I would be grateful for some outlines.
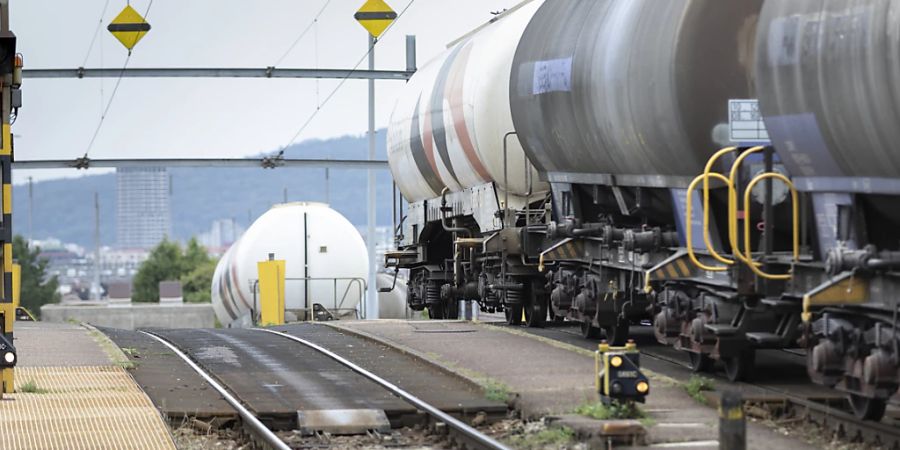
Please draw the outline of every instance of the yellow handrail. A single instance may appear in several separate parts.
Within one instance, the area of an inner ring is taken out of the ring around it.
[[[746,158],[753,154],[763,151],[765,147],[761,146],[757,146],[749,149],[738,156],[732,166],[729,177],[729,183],[728,219],[729,225],[728,229],[729,237],[729,241],[734,255],[743,260],[748,265],[753,263],[745,259],[741,258],[741,251],[738,240],[738,223],[737,212],[739,208],[737,188],[737,179],[740,167]]]
[[[792,219],[793,229],[793,255],[794,261],[798,261],[800,252],[799,237],[799,204],[798,193],[794,184],[785,176],[776,172],[770,172],[758,175],[749,183],[744,193],[744,213],[745,217],[744,238],[744,253],[740,258],[746,262],[749,261],[748,265],[754,273],[763,278],[773,280],[788,280],[792,278],[792,274],[769,274],[764,272],[758,268],[756,263],[752,261],[751,242],[750,236],[751,232],[750,222],[749,218],[751,201],[750,198],[753,188],[760,182],[767,179],[773,178],[781,181],[787,185],[791,192],[792,198],[792,209],[793,215]],[[766,220],[772,220],[772,218],[766,218]]]
[[[709,229],[709,177],[713,174],[712,169],[718,159],[727,154],[736,151],[738,147],[727,147],[716,152],[708,161],[705,167],[703,175],[703,237],[707,249],[712,257],[722,263],[729,265],[733,265],[735,261],[722,256],[717,252],[712,244],[707,230]],[[721,178],[715,177],[713,178],[724,180],[729,189],[729,193],[734,190],[733,181],[729,182],[723,175]],[[687,197],[690,199],[690,192]],[[731,201],[730,195],[728,200]],[[689,215],[689,220],[692,219]]]
[[[698,176],[692,181],[687,190],[686,205],[686,213],[685,228],[688,254],[691,261],[694,265],[703,270],[715,272],[722,272],[727,270],[728,266],[709,266],[702,263],[697,259],[693,249],[693,219],[692,215],[693,201],[692,194],[698,184],[703,181],[705,186],[708,186],[709,177],[722,181],[728,185],[729,181],[724,175],[713,172],[706,172]],[[708,233],[708,222],[704,219],[703,235],[707,248],[711,254],[716,255],[715,252],[709,242]],[[705,215],[709,208],[704,208]],[[727,264],[733,264],[733,260],[731,262]]]

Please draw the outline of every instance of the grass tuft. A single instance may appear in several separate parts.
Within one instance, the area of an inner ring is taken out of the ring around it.
[[[50,392],[49,390],[38,387],[36,383],[32,380],[25,383],[20,387],[19,392],[23,393],[40,394],[46,394]]]
[[[566,427],[550,427],[533,434],[520,435],[511,437],[508,441],[514,448],[527,449],[560,448],[572,443],[575,437],[574,431]]]
[[[584,404],[575,409],[575,413],[581,415],[595,419],[600,420],[629,419],[643,419],[647,417],[646,413],[633,402],[621,402],[613,400],[608,406],[600,402]]]
[[[713,380],[709,378],[696,375],[693,375],[683,387],[687,393],[699,403],[706,404],[707,402],[706,398],[703,393],[707,391],[714,391],[714,387]]]
[[[508,386],[496,380],[487,380],[484,384],[483,389],[484,387],[485,398],[491,401],[504,402],[508,402],[510,395],[510,390]]]

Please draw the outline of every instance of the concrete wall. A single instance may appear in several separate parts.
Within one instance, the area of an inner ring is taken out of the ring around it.
[[[162,328],[214,328],[214,313],[211,304],[189,304],[177,305],[139,304],[108,306],[104,305],[63,305],[53,304],[41,306],[41,320],[47,322],[55,322],[60,323],[72,320],[89,323],[96,326],[133,330],[133,329],[157,327]]]

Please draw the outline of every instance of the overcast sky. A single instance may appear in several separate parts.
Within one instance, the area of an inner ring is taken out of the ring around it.
[[[127,79],[123,80],[100,133],[90,152],[91,158],[186,157],[238,157],[276,149],[287,144],[317,106],[336,85],[338,81],[247,79]],[[320,10],[327,0],[154,0],[148,15],[153,30],[137,45],[128,67],[264,67],[274,65]],[[11,0],[12,27],[28,68],[122,67],[128,52],[106,30],[106,26],[126,5],[125,0]],[[14,127],[17,160],[75,158],[84,154],[115,84],[116,79],[26,80],[23,88],[24,106]],[[401,69],[405,67],[405,34],[417,34],[419,66],[442,51],[447,43],[492,18],[491,12],[516,5],[521,0],[417,0],[377,46],[377,69]],[[366,52],[366,32],[352,17],[364,0],[332,0],[312,31],[296,47],[278,67],[351,68]],[[366,82],[349,80],[297,141],[364,133],[367,127]],[[377,83],[377,127],[385,127],[402,82],[384,81]],[[20,184],[29,174],[38,179],[77,175],[72,171],[17,171],[14,177]],[[96,41],[88,56],[91,40],[106,2],[107,6]],[[143,15],[150,0],[131,0],[131,5]],[[399,13],[410,0],[386,0]]]

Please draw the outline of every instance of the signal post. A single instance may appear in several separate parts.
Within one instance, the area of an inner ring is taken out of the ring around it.
[[[2,212],[2,222],[0,222],[0,266],[2,277],[0,284],[0,379],[2,383],[0,394],[14,392],[14,368],[18,360],[13,339],[13,330],[16,314],[16,306],[13,293],[12,214],[12,202],[11,167],[13,159],[13,139],[11,131],[11,119],[16,114],[21,103],[21,95],[19,89],[21,82],[22,56],[16,54],[16,38],[10,29],[10,21],[9,0],[0,0],[0,82],[2,86],[0,93],[0,140],[0,183],[2,183],[2,196],[0,200]]]

